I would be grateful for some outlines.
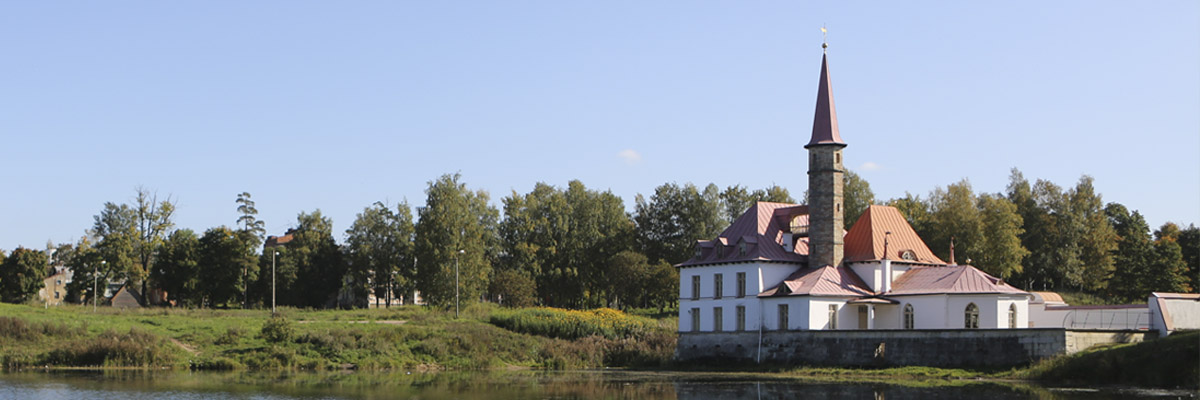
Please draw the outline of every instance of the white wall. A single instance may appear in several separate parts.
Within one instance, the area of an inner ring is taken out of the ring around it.
[[[746,306],[746,330],[758,330],[763,313],[762,304],[756,296],[763,291],[780,283],[800,266],[793,264],[771,263],[738,263],[696,267],[680,268],[679,332],[690,331],[692,326],[692,316],[690,312],[691,308],[699,308],[700,330],[706,332],[714,330],[713,308],[722,307],[722,331],[735,331],[737,326],[736,306]],[[746,273],[746,284],[745,297],[737,298],[737,275],[740,271]],[[700,276],[700,286],[699,299],[692,300],[692,276]],[[721,299],[714,298],[715,274],[721,274],[722,284]],[[777,311],[773,308],[769,308],[767,316],[768,320],[774,320]]]
[[[1157,330],[1163,335],[1170,334],[1165,323],[1165,317],[1169,316],[1172,330],[1189,329],[1200,329],[1200,300],[1189,298],[1170,298],[1168,293],[1162,298],[1156,293],[1150,297],[1148,302],[1152,316],[1152,324],[1151,329]],[[1160,299],[1163,304],[1160,308]]]

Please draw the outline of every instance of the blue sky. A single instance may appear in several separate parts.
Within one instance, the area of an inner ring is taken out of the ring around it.
[[[851,2],[563,2],[301,2],[0,2],[0,250],[77,240],[106,201],[128,202],[139,185],[178,201],[177,225],[199,231],[236,222],[235,194],[249,190],[273,235],[294,225],[297,212],[321,209],[341,232],[361,210],[376,201],[423,203],[428,180],[459,171],[470,187],[490,192],[494,204],[514,190],[525,194],[539,181],[562,186],[572,179],[622,196],[631,210],[635,196],[666,182],[749,186],[783,185],[798,197],[806,187],[804,144],[810,134],[820,58],[821,25],[829,26],[831,76],[848,165],[868,180],[880,200],[918,193],[968,178],[977,192],[1003,192],[1011,168],[1067,187],[1090,174],[1103,198],[1141,211],[1154,227],[1166,221],[1200,223],[1200,2],[1185,1]]]

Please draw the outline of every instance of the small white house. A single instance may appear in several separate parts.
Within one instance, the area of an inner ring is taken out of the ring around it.
[[[1200,294],[1188,293],[1164,293],[1156,292],[1151,294],[1148,303],[1151,314],[1151,329],[1159,331],[1161,336],[1165,336],[1177,330],[1193,330],[1200,329]]]

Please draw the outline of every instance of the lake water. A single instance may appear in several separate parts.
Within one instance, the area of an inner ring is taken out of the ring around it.
[[[601,399],[885,399],[1118,399],[1138,398],[1157,399],[1196,398],[1195,392],[1115,389],[1071,389],[1049,388],[1023,383],[977,382],[973,381],[823,382],[782,378],[770,375],[660,372],[602,371],[549,372],[535,371],[486,372],[394,373],[349,372],[345,373],[293,373],[285,374],[141,371],[71,372],[30,372],[0,373],[0,399],[144,399],[167,400],[216,399]]]

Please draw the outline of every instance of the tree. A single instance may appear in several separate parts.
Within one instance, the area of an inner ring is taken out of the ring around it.
[[[1178,242],[1181,232],[1177,224],[1168,222],[1155,231],[1154,253],[1155,257],[1150,266],[1150,272],[1146,277],[1151,291],[1174,292],[1190,292],[1188,269],[1183,257],[1182,248]]]
[[[906,220],[920,236],[924,236],[929,230],[929,204],[918,195],[914,195],[906,192],[905,197],[889,200],[886,204],[899,210]]]
[[[347,238],[347,256],[349,263],[350,289],[354,294],[355,299],[361,299],[357,306],[364,306],[369,293],[373,292],[377,299],[383,299],[388,306],[393,293],[410,293],[415,279],[412,254],[413,226],[410,208],[407,202],[400,202],[395,213],[380,201],[360,212],[353,224],[346,232]]]
[[[203,299],[204,295],[201,291],[200,258],[200,242],[195,232],[189,229],[181,229],[172,233],[161,246],[154,266],[151,272],[151,279],[156,282],[167,294],[169,300],[174,301],[176,305],[193,307],[204,305]],[[210,277],[206,275],[204,284],[212,284],[208,281]]]
[[[44,285],[44,280],[47,276],[47,268],[49,260],[46,254],[41,251],[18,247],[10,253],[0,266],[0,301],[11,303],[22,303],[33,297]]]
[[[1105,211],[1101,195],[1095,192],[1092,177],[1083,175],[1076,186],[1069,194],[1071,212],[1082,224],[1079,246],[1079,258],[1083,266],[1082,288],[1089,291],[1097,292],[1105,288],[1115,269],[1113,253],[1117,248],[1117,235],[1110,223]]]
[[[202,278],[197,286],[203,297],[205,303],[215,306],[237,304],[244,295],[246,284],[257,277],[257,266],[254,255],[253,239],[249,238],[252,234],[244,231],[236,231],[222,226],[207,230],[197,241],[199,274]]]
[[[1177,242],[1180,244],[1182,257],[1188,268],[1187,276],[1191,277],[1189,286],[1195,291],[1200,290],[1200,228],[1191,223],[1189,226],[1181,231]]]
[[[1109,203],[1104,210],[1118,237],[1114,258],[1116,268],[1107,288],[1108,294],[1126,301],[1133,301],[1146,298],[1151,290],[1148,280],[1155,253],[1148,225],[1141,214],[1136,211],[1131,212],[1124,206],[1118,203]]]
[[[646,294],[648,298],[648,305],[654,307],[658,307],[661,313],[667,308],[676,306],[679,294],[679,271],[670,264],[664,261],[651,265]]]
[[[649,301],[648,294],[651,288],[651,267],[644,255],[633,251],[623,251],[612,256],[609,262],[611,270],[623,279],[615,279],[609,282],[611,286],[610,290],[615,300],[614,303],[618,304],[622,309],[630,306],[639,307],[645,307]]]
[[[487,287],[495,252],[498,211],[489,205],[487,191],[470,191],[464,183],[460,182],[461,174],[444,175],[428,184],[426,205],[418,209],[419,218],[415,230],[415,252],[417,259],[417,285],[425,298],[431,305],[448,306],[456,302],[456,289],[464,302],[470,303],[479,298]],[[460,285],[455,286],[456,278]]]
[[[786,188],[774,185],[766,189],[761,189],[751,192],[746,188],[739,185],[735,185],[729,187],[719,195],[723,216],[726,221],[726,225],[731,224],[746,211],[759,201],[783,203],[795,203],[795,200],[791,197]]]
[[[238,204],[237,211],[241,214],[236,223],[241,226],[241,231],[252,232],[254,236],[260,239],[265,235],[266,231],[264,222],[257,219],[258,212],[249,192],[238,193],[236,203]]]
[[[94,224],[91,233],[95,236],[101,238],[97,248],[101,251],[103,259],[114,266],[119,272],[117,278],[122,278],[130,282],[141,282],[141,293],[145,293],[148,286],[149,273],[158,247],[174,226],[172,219],[175,208],[170,198],[159,202],[156,195],[141,187],[137,187],[134,205],[106,203],[102,212],[94,217]]]
[[[489,292],[502,306],[519,308],[534,306],[536,298],[536,286],[533,279],[526,275],[522,270],[504,268],[506,269],[495,269],[489,283]]]
[[[95,300],[93,290],[103,290],[104,286],[99,285],[102,281],[106,287],[109,278],[116,274],[114,268],[106,263],[101,263],[102,259],[101,253],[92,244],[92,238],[84,235],[74,246],[73,253],[69,260],[65,260],[66,266],[72,272],[72,280],[66,286],[67,293],[65,300],[74,303],[88,303]]]
[[[640,251],[653,263],[661,261],[680,262],[689,258],[697,240],[713,239],[727,226],[727,222],[722,216],[719,191],[715,185],[710,184],[702,192],[692,184],[682,186],[672,183],[667,183],[656,188],[654,195],[648,200],[639,194],[636,200],[635,220],[637,228],[637,244]]]
[[[982,242],[980,248],[974,250],[974,254],[978,254],[977,265],[986,272],[1000,278],[1007,279],[1023,271],[1022,261],[1030,253],[1020,242],[1020,236],[1023,232],[1021,216],[1017,212],[1016,205],[999,195],[983,194],[978,197],[977,204],[982,217]]]
[[[845,229],[849,230],[865,210],[871,205],[876,203],[873,191],[872,191],[868,182],[860,176],[852,171],[846,170],[844,177],[843,196]]]
[[[342,286],[347,267],[341,252],[337,245],[332,233],[332,221],[321,214],[320,209],[310,213],[300,213],[297,218],[298,227],[292,232],[293,238],[288,244],[285,255],[288,263],[294,263],[294,277],[286,289],[283,304],[311,307],[322,307],[331,303]]]
[[[918,234],[922,236],[938,256],[949,262],[950,243],[953,238],[957,256],[955,262],[971,264],[994,276],[1006,278],[1022,271],[1021,261],[1029,252],[1021,245],[1020,238],[1022,222],[1014,204],[999,195],[975,195],[969,182],[965,179],[944,189],[938,188],[929,195],[928,212],[924,221],[916,227]],[[911,204],[915,201],[911,198],[899,202],[907,207],[921,209]],[[915,215],[923,211],[913,211]]]

